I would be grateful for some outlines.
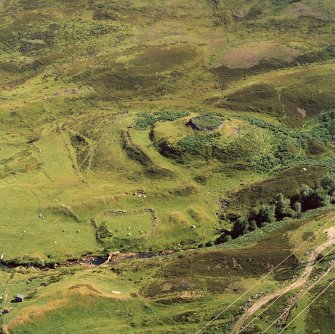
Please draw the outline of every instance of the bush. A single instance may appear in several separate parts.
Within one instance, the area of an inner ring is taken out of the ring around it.
[[[136,121],[135,126],[135,128],[139,130],[143,130],[149,128],[157,122],[156,117],[152,114],[147,113],[143,113]]]
[[[97,229],[97,237],[100,241],[100,239],[108,238],[112,236],[112,234],[109,230],[105,222],[103,222]]]
[[[214,242],[212,240],[208,240],[210,241],[206,242],[205,246],[208,247],[210,247],[214,245]]]

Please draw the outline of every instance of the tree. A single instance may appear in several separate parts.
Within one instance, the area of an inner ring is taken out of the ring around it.
[[[232,240],[232,239],[231,235],[227,234],[224,239],[224,242],[228,242]]]
[[[269,206],[262,205],[258,213],[258,225],[263,226],[267,225],[268,224],[276,222],[275,213],[275,208],[273,205]]]
[[[257,224],[255,220],[252,220],[249,224],[249,231],[255,231],[257,228]]]
[[[328,195],[333,195],[333,194],[335,191],[335,177],[327,175],[328,176],[323,177],[320,182],[321,187],[326,191]]]
[[[258,210],[257,212],[255,208],[254,208],[250,210],[248,214],[248,219],[251,223],[251,221],[256,221],[257,223],[258,217]]]
[[[315,191],[312,188],[307,185],[305,185],[305,184],[301,186],[299,195],[301,200],[302,203],[305,199],[306,199],[311,196],[311,194]]]
[[[237,219],[233,226],[231,233],[232,238],[236,238],[247,233],[248,233],[249,223],[247,219],[241,217]]]
[[[302,210],[303,211],[305,211],[310,210],[329,205],[330,201],[330,196],[326,193],[328,192],[321,187],[314,190],[310,188],[308,190],[307,188],[301,189],[300,194],[300,199]]]
[[[326,206],[330,204],[330,199],[326,191],[322,188],[317,188],[314,193],[314,195],[316,202],[318,206],[318,207],[322,207]]]
[[[295,211],[296,215],[296,217],[300,217],[301,216],[302,208],[301,203],[297,201],[297,203],[296,201],[293,205],[293,210]]]
[[[291,217],[292,215],[292,210],[290,206],[290,200],[285,198],[284,197],[282,193],[279,193],[275,198],[273,202],[273,203],[275,207],[275,216],[277,220],[281,220],[285,217]]]

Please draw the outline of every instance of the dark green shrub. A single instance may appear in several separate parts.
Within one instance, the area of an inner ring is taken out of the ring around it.
[[[139,130],[147,129],[149,128],[157,122],[156,118],[153,114],[147,113],[142,113],[138,119],[137,119],[135,124],[135,128]]]
[[[105,222],[103,222],[97,229],[97,235],[99,239],[102,239],[107,238],[112,236],[112,234],[109,230]]]
[[[214,245],[214,242],[212,240],[208,240],[210,241],[206,242],[205,247],[210,247]]]

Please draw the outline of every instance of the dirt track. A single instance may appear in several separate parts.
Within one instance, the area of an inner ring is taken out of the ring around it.
[[[237,321],[233,329],[233,333],[240,333],[246,320],[256,313],[260,308],[268,303],[272,300],[293,290],[305,285],[309,278],[312,272],[314,264],[319,254],[329,247],[335,244],[335,227],[325,230],[328,237],[328,240],[312,251],[308,258],[308,262],[305,269],[303,273],[295,282],[290,285],[286,287],[281,288],[274,292],[268,294],[264,296],[255,302]]]

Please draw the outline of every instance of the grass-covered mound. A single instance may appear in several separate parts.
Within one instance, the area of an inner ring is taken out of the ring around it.
[[[283,125],[246,114],[226,117],[209,114],[196,116],[187,121],[179,120],[167,123],[157,122],[150,133],[150,137],[161,154],[166,157],[171,158],[181,163],[189,163],[193,159],[204,160],[215,159],[226,167],[245,169],[249,168],[268,173],[286,167],[291,167],[295,165],[318,165],[333,169],[332,150],[334,131],[334,112],[331,110],[327,112],[322,112],[305,122],[304,128],[298,129],[292,129]],[[207,129],[205,132],[195,129],[198,119],[200,121],[198,129]],[[208,128],[213,127],[210,132]],[[191,122],[194,126],[189,126]]]
[[[204,114],[194,117],[186,122],[178,121],[168,124],[157,124],[152,131],[152,138],[163,156],[171,157],[181,162],[186,162],[193,158],[207,160],[213,158],[226,163],[242,161],[253,158],[269,149],[265,139],[267,135],[266,130],[261,130],[257,132],[255,127],[245,122],[234,119],[224,121],[224,117],[213,114]],[[250,135],[253,140],[248,142]]]

